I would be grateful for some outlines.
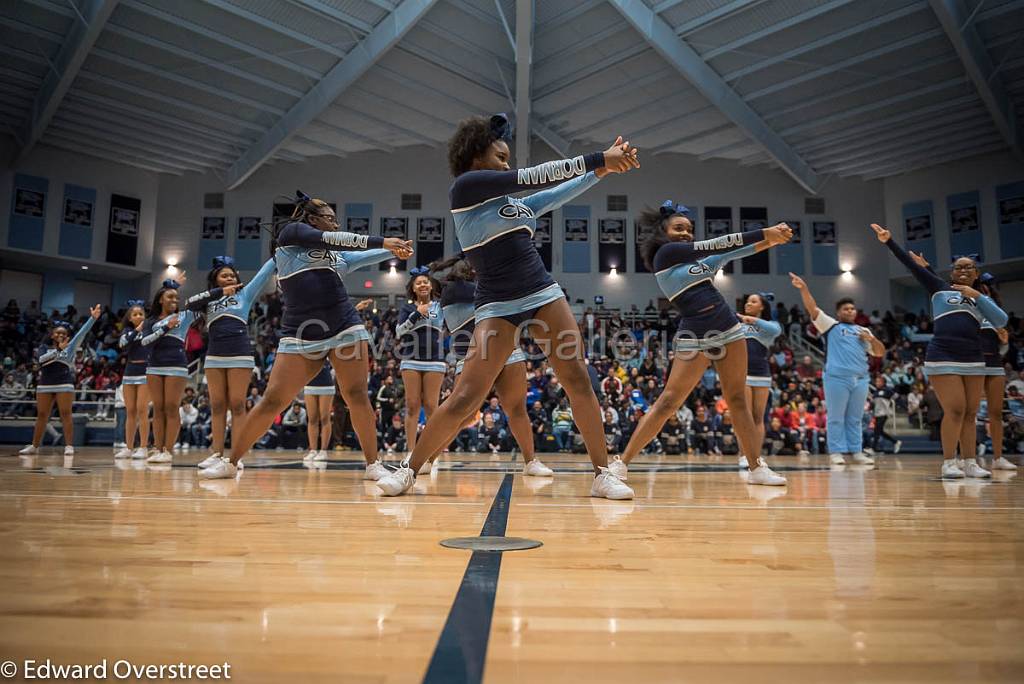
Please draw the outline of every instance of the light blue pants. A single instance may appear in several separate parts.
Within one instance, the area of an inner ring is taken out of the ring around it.
[[[857,453],[861,451],[863,443],[862,423],[864,408],[869,386],[869,376],[839,376],[825,374],[823,379],[827,418],[827,439],[829,453]]]

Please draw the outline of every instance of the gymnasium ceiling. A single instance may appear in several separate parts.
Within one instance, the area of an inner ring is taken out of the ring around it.
[[[8,0],[0,4],[0,133],[13,137],[18,161],[36,144],[66,149],[165,173],[214,172],[233,188],[263,163],[299,162],[317,156],[443,145],[459,118],[503,110],[528,122],[530,133],[558,152],[606,144],[621,131],[647,155],[671,152],[781,168],[811,192],[835,175],[879,178],[987,152],[1022,148],[1018,111],[1024,108],[1024,0],[441,0]]]

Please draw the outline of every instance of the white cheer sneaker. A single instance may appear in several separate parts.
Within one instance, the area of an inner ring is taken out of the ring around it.
[[[554,473],[552,469],[543,464],[539,459],[535,458],[529,461],[524,469],[524,475],[536,477],[552,477]]]
[[[751,485],[784,486],[787,482],[786,478],[778,474],[771,470],[762,458],[757,458],[757,467],[751,470],[747,482]]]
[[[635,496],[633,490],[607,468],[602,467],[599,474],[594,479],[590,494],[591,497],[618,500],[626,500],[631,499]]]

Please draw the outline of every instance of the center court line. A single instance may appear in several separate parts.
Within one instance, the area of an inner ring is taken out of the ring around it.
[[[503,552],[485,551],[473,551],[456,596],[423,680],[424,684],[476,684],[482,681]],[[508,472],[502,480],[480,534],[481,537],[504,536],[506,530],[514,475]]]
[[[17,492],[0,492],[0,497],[21,498],[89,499],[114,500],[176,501],[233,502],[268,504],[320,504],[343,505],[373,505],[384,503],[384,499],[352,500],[275,499],[237,498],[229,495],[221,497],[207,496],[200,494],[192,497],[174,496],[142,496],[66,494],[25,493]],[[481,502],[420,501],[407,497],[401,501],[420,505],[443,506],[483,506]]]

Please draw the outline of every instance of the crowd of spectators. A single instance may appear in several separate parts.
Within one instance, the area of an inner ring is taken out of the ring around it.
[[[652,302],[643,311],[634,306],[627,312],[584,310],[578,315],[592,384],[602,406],[607,446],[612,453],[622,450],[647,408],[661,392],[672,361],[670,347],[677,325],[672,311],[659,310]],[[927,315],[859,312],[856,323],[871,328],[888,349],[885,357],[870,360],[873,383],[882,393],[870,396],[865,416],[866,443],[883,449],[886,419],[891,430],[898,414],[936,439],[942,410],[923,373],[923,351],[933,323]],[[824,450],[826,409],[816,355],[797,350],[821,345],[804,309],[777,302],[772,315],[785,329],[770,353],[774,389],[766,415],[766,443],[770,453],[819,453]],[[73,306],[47,314],[33,301],[22,311],[13,299],[0,313],[0,418],[34,416],[32,389],[38,368],[34,359],[54,320],[80,322],[83,317]],[[396,351],[397,309],[370,307],[363,314],[374,352],[368,365],[369,395],[378,415],[379,447],[395,453],[405,450],[404,391]],[[738,446],[716,374],[710,369],[678,413],[668,421],[649,449],[668,454],[705,453],[736,454]],[[106,308],[76,356],[76,411],[86,411],[99,420],[118,416],[119,384],[124,365],[116,344],[123,327],[121,313]],[[585,451],[559,380],[535,344],[526,338],[521,342],[531,360],[527,362],[527,406],[537,451]],[[250,321],[257,361],[247,404],[249,409],[260,399],[274,361],[281,310],[279,297],[265,294],[252,310]],[[1010,346],[1005,358],[1007,373],[1007,452],[1024,450],[1024,329],[1020,318],[1010,315]],[[449,447],[456,451],[506,451],[516,447],[504,409],[493,395],[481,406],[476,422],[458,435]],[[209,400],[199,372],[182,402],[182,448],[207,446],[210,429]],[[306,448],[306,416],[300,399],[280,415],[257,448]],[[340,394],[335,400],[335,442],[353,447],[357,446]],[[187,347],[197,369],[204,341],[196,329],[187,337]],[[984,444],[987,414],[983,405],[979,420],[979,440]],[[454,379],[451,372],[442,387],[442,399],[450,393]]]

